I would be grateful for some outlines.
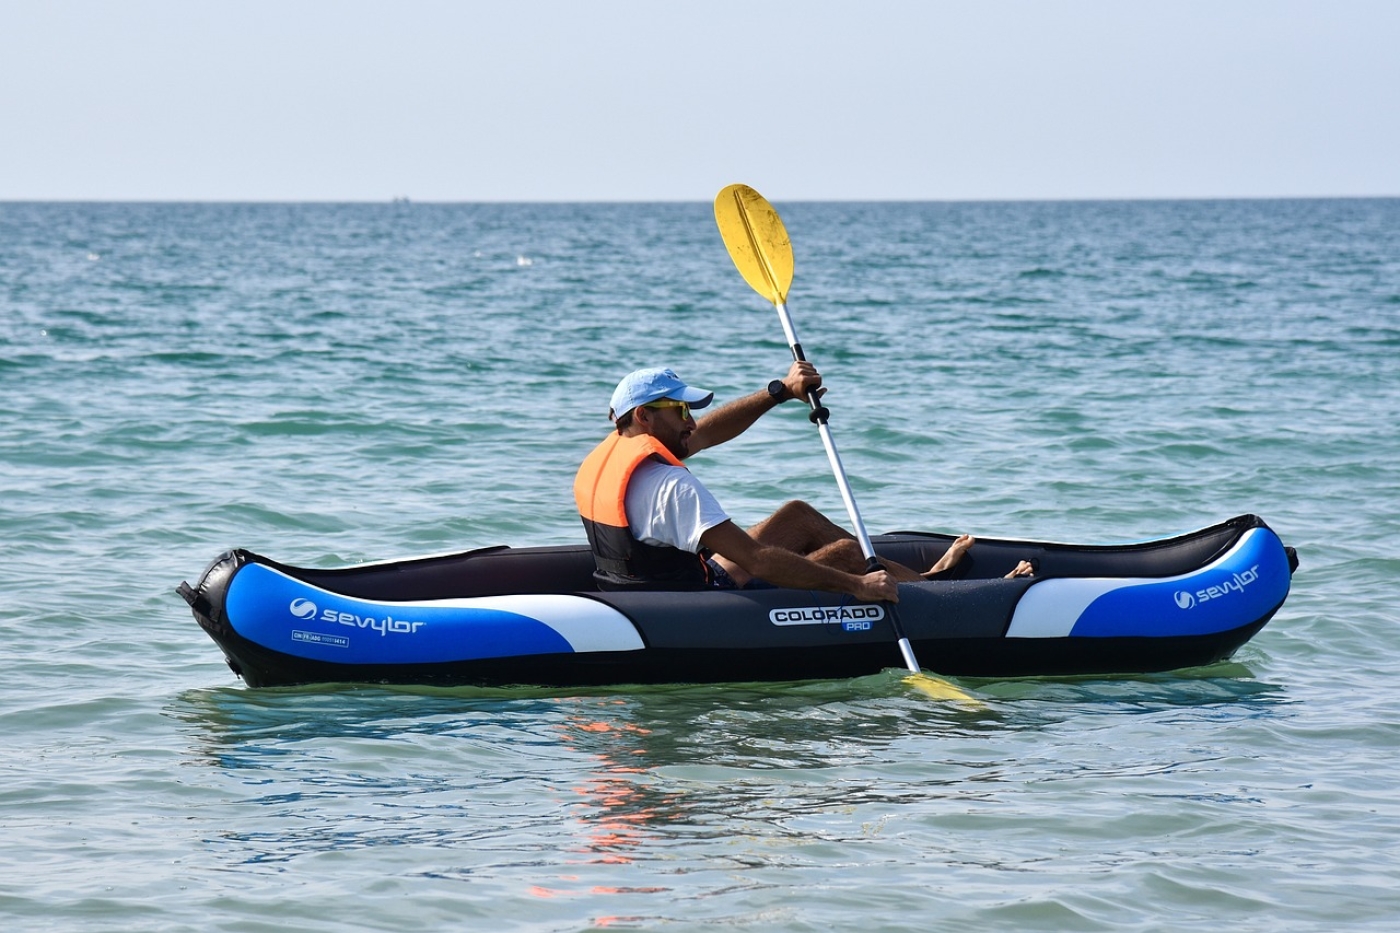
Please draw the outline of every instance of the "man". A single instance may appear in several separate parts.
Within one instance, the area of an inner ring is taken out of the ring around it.
[[[670,369],[644,369],[625,376],[613,394],[609,413],[617,429],[586,458],[575,480],[575,496],[598,566],[597,577],[602,588],[696,589],[709,587],[743,588],[756,584],[847,593],[863,601],[897,601],[897,583],[922,580],[954,565],[974,542],[962,535],[936,564],[923,574],[889,561],[885,569],[866,574],[864,557],[856,539],[805,502],[791,501],[746,532],[734,524],[710,492],[681,464],[689,455],[735,438],[781,402],[823,392],[820,373],[806,361],[794,363],[785,377],[696,421],[690,411],[709,406],[714,393],[687,385]]]

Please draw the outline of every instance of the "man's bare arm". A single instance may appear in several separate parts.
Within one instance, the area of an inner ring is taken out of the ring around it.
[[[691,454],[724,443],[743,433],[763,415],[781,403],[763,389],[733,401],[698,419],[689,443]],[[791,398],[805,398],[808,392],[820,389],[822,377],[811,363],[794,361],[783,381]]]
[[[730,520],[708,529],[700,538],[702,545],[738,565],[751,575],[781,587],[846,593],[866,602],[898,601],[898,590],[894,578],[884,571],[861,575],[851,574],[810,560],[794,552],[761,544]]]

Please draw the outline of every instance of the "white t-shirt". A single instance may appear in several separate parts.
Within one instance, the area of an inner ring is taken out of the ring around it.
[[[629,480],[624,505],[631,533],[644,543],[652,545],[668,545],[692,553],[700,552],[700,538],[707,530],[730,519],[713,496],[686,468],[649,460],[638,466]]]

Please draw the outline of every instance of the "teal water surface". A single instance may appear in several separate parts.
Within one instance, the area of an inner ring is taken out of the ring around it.
[[[790,305],[807,353],[827,375],[833,432],[871,530],[906,528],[1101,543],[1158,537],[1256,511],[1303,560],[1283,611],[1228,664],[1160,675],[960,682],[985,701],[978,709],[930,702],[891,672],[851,681],[562,691],[242,687],[172,590],[229,545],[318,567],[484,546],[580,541],[569,490],[574,467],[604,430],[611,386],[639,365],[668,365],[727,400],[781,375],[789,357],[776,317],[740,280],[704,205],[352,205],[0,204],[0,631],[1,914],[15,930],[479,930],[1391,930],[1400,912],[1395,749],[1400,743],[1400,644],[1395,637],[1400,519],[1400,200],[1229,202],[780,205],[798,256]],[[691,464],[743,524],[795,496],[844,515],[816,434],[795,405]]]

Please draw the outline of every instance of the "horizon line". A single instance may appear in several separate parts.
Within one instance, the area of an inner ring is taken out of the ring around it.
[[[544,198],[454,199],[416,199],[409,196],[394,196],[387,198],[287,198],[112,198],[64,197],[58,198],[0,197],[0,205],[31,204],[187,205],[191,204],[226,205],[334,205],[447,206],[470,205],[520,206],[531,205],[576,205],[711,204],[709,199],[673,198],[646,199],[622,198],[548,199]],[[1386,194],[1201,195],[1179,196],[1068,196],[1064,197],[900,198],[879,197],[791,198],[773,199],[790,204],[975,204],[998,203],[1126,203],[1159,202],[1372,200],[1392,200],[1400,198],[1400,193]]]

